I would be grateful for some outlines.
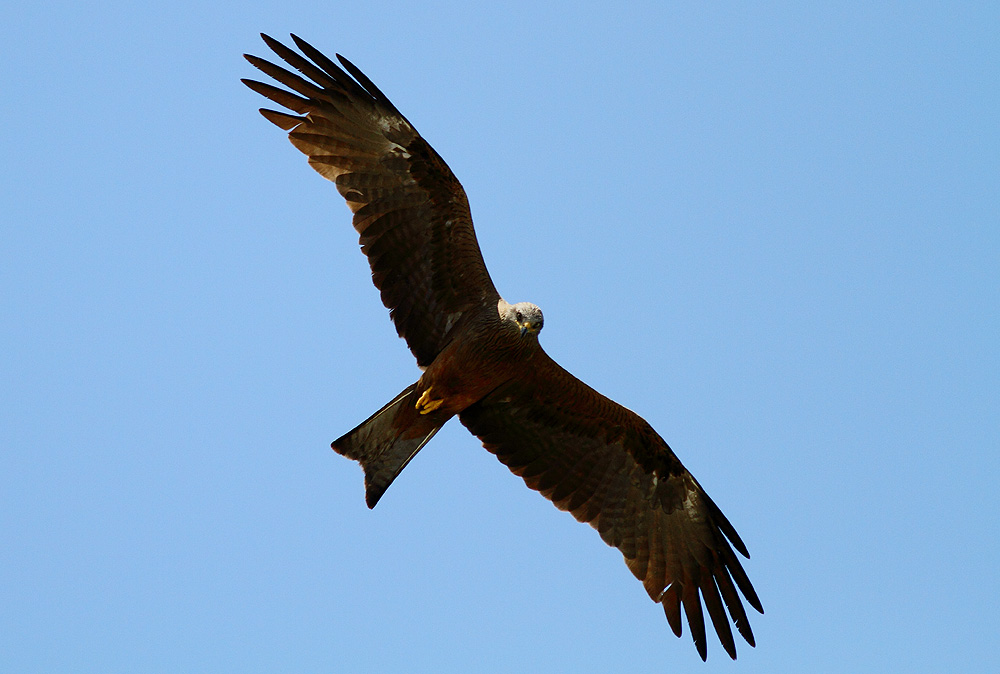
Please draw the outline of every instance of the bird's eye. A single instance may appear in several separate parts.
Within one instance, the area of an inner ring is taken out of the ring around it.
[[[523,322],[523,316],[522,314],[519,310],[516,314],[516,321],[519,323]]]

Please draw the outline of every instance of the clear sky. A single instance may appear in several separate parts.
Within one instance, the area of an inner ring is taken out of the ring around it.
[[[52,3],[43,0],[0,9],[0,151],[0,672],[42,672],[987,672],[1000,659],[1000,461],[998,457],[1000,228],[1000,7],[995,3],[641,3],[443,2]],[[727,514],[752,552],[746,566],[767,611],[751,618],[758,644],[731,663],[713,637],[703,665],[687,635],[678,641],[614,549],[523,485],[454,421],[413,461],[373,512],[364,506],[361,470],[328,446],[419,375],[379,301],[341,198],[256,110],[262,101],[237,80],[256,74],[241,53],[266,54],[257,33],[296,34],[358,63],[439,151],[466,187],[491,275],[507,300],[532,300],[546,311],[542,344],[570,372],[649,419]]]

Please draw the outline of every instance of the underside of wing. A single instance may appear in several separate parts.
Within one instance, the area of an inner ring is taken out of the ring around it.
[[[703,604],[726,652],[735,660],[736,652],[730,621],[749,644],[755,643],[740,593],[753,608],[763,613],[759,599],[732,548],[749,557],[744,544],[728,520],[656,432],[642,418],[583,384],[540,351],[528,371],[460,414],[461,421],[493,453],[528,485],[565,510],[596,528],[604,541],[620,550],[630,570],[638,578],[653,601],[661,604],[674,634],[682,635],[681,606],[702,660],[708,655]]]
[[[292,37],[302,54],[263,34],[265,43],[301,76],[260,57],[246,55],[247,60],[287,89],[244,78],[250,88],[291,112],[261,109],[267,119],[288,132],[292,144],[309,157],[310,166],[334,183],[354,214],[353,222],[372,270],[372,276],[400,336],[405,338],[421,367],[430,364],[446,342],[449,331],[469,309],[495,303],[499,297],[486,268],[475,235],[465,191],[445,163],[377,87],[351,63],[339,55],[340,67],[297,36]]]

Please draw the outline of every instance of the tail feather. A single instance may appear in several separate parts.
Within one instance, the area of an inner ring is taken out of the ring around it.
[[[429,419],[416,414],[415,409],[417,384],[413,384],[405,389],[390,402],[354,429],[332,443],[332,448],[337,452],[360,463],[365,473],[366,501],[369,508],[373,508],[394,480],[416,454],[436,433],[447,419]]]

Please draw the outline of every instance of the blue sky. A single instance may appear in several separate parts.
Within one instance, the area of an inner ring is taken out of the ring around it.
[[[1000,513],[997,485],[1000,202],[1000,11],[994,3],[629,3],[410,3],[72,4],[42,2],[0,9],[3,52],[0,310],[0,670],[23,672],[521,671],[880,672],[991,671],[997,661]],[[361,470],[328,446],[419,375],[377,297],[342,200],[256,110],[261,101],[237,80],[256,73],[239,55],[266,52],[257,32],[298,33],[325,51],[344,53],[374,80],[445,158],[466,187],[490,273],[507,300],[533,300],[545,310],[544,346],[565,368],[651,421],[735,524],[753,555],[746,565],[767,612],[751,618],[758,643],[731,663],[714,640],[703,665],[688,638],[677,640],[614,549],[524,486],[454,422],[412,462],[373,512],[364,506]]]

